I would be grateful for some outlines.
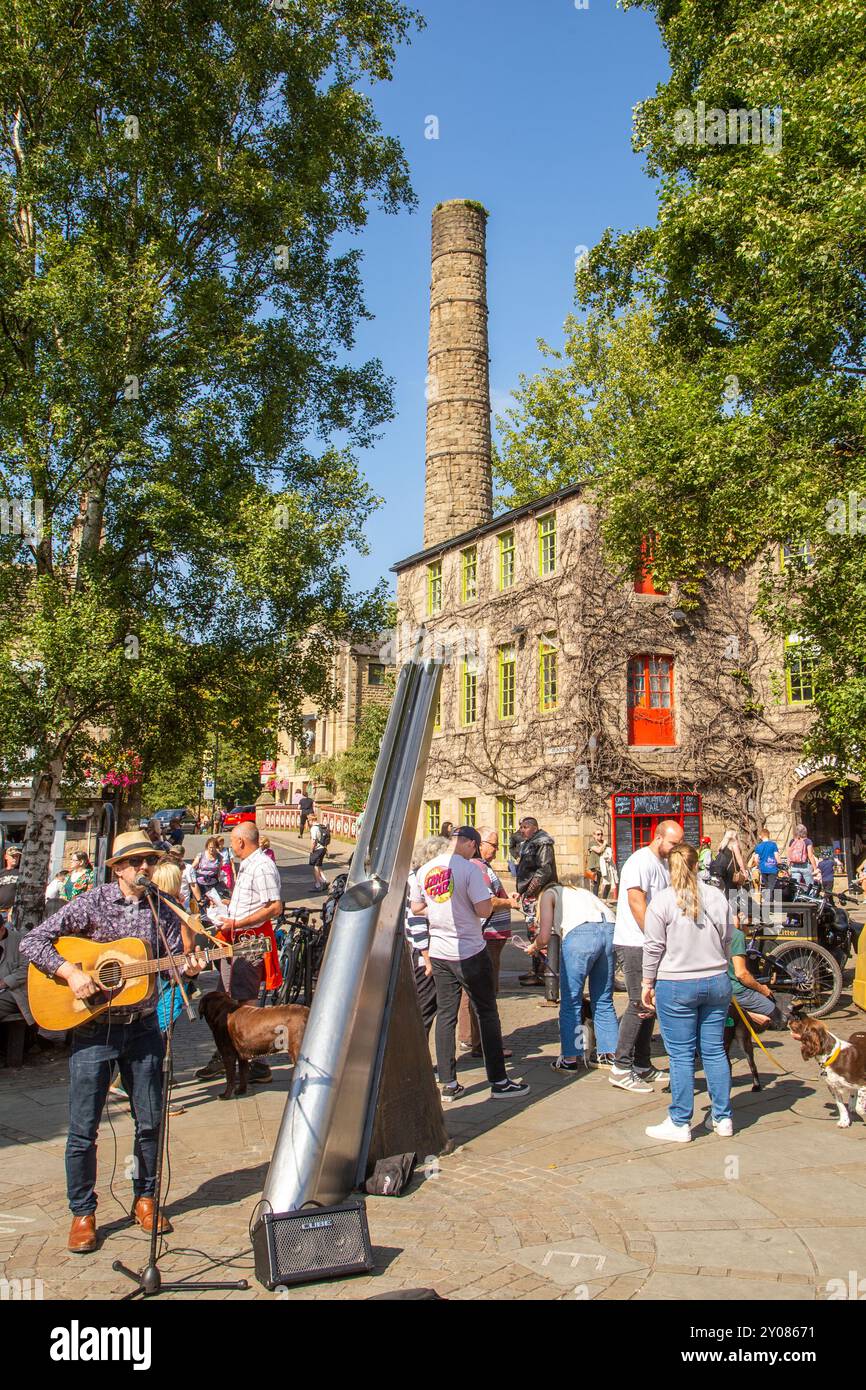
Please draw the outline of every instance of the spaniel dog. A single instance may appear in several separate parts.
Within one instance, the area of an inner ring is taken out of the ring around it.
[[[226,1087],[218,1099],[225,1100],[246,1094],[250,1059],[273,1053],[287,1053],[294,1064],[297,1060],[310,1009],[300,1005],[260,1007],[239,1003],[221,991],[213,991],[204,995],[199,1005],[199,1016],[205,1019],[212,1032],[217,1050],[226,1069]],[[235,1087],[236,1066],[238,1070],[238,1081]]]
[[[866,1032],[855,1033],[847,1040],[843,1040],[830,1033],[819,1021],[808,1016],[798,1016],[789,1021],[790,1032],[801,1044],[801,1053],[804,1060],[816,1059],[825,1072],[827,1082],[839,1113],[838,1127],[849,1128],[851,1121],[848,1106],[852,1095],[856,1095],[855,1111],[866,1122]]]

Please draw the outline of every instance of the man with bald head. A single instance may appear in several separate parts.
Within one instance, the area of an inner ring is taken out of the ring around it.
[[[676,821],[669,819],[659,822],[652,842],[631,854],[626,860],[620,873],[616,920],[613,940],[622,969],[629,1001],[620,1023],[616,1057],[605,1061],[611,1066],[610,1082],[621,1089],[645,1093],[653,1092],[652,1082],[667,1076],[652,1065],[650,1051],[655,1014],[643,1007],[641,1000],[644,924],[647,907],[653,896],[671,884],[668,861],[672,848],[683,840],[683,827]]]
[[[231,833],[231,850],[240,863],[226,917],[220,924],[218,935],[231,942],[248,935],[262,935],[270,940],[271,950],[261,962],[237,958],[222,974],[223,984],[230,996],[242,1003],[256,1003],[262,981],[268,990],[278,987],[281,979],[272,922],[282,911],[282,889],[279,871],[276,865],[259,847],[259,832],[254,823],[242,822]],[[219,1056],[216,1052],[210,1062],[195,1074],[202,1079],[224,1075],[224,1069]],[[253,1062],[250,1072],[250,1080],[265,1082],[271,1079],[270,1069],[262,1062]]]

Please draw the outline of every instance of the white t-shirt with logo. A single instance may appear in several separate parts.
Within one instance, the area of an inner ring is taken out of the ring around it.
[[[446,852],[417,869],[416,877],[423,899],[427,905],[431,958],[452,961],[467,959],[483,951],[486,946],[483,930],[483,920],[474,913],[473,904],[490,900],[492,894],[481,868],[458,855]]]
[[[631,911],[628,901],[628,888],[640,888],[645,892],[648,905],[654,895],[670,886],[670,874],[668,868],[650,847],[646,846],[634,852],[624,863],[620,876],[614,939],[614,945],[644,947],[644,934]]]

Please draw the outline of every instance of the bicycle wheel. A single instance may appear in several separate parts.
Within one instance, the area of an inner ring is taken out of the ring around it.
[[[292,1004],[297,1003],[304,990],[306,956],[309,948],[305,940],[301,939],[297,944],[291,974],[287,978],[286,1003]]]
[[[276,992],[276,1003],[282,1006],[293,1001],[288,996],[295,973],[297,956],[300,948],[298,941],[290,940],[284,946],[279,955],[279,963],[282,976],[282,982]]]
[[[793,998],[804,1001],[810,1017],[822,1017],[830,1013],[839,1000],[843,982],[842,971],[837,961],[827,949],[816,943],[803,941],[779,944],[769,953],[770,958],[782,962],[792,981],[798,988],[791,993]]]

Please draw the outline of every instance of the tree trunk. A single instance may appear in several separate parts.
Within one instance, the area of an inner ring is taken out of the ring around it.
[[[118,831],[138,829],[139,822],[142,817],[142,785],[140,782],[131,786],[125,793],[118,818]]]
[[[30,798],[15,909],[15,924],[26,931],[40,923],[45,918],[45,890],[48,882],[51,852],[55,829],[56,809],[59,798],[64,758],[59,755],[50,762],[48,770],[34,776]]]

